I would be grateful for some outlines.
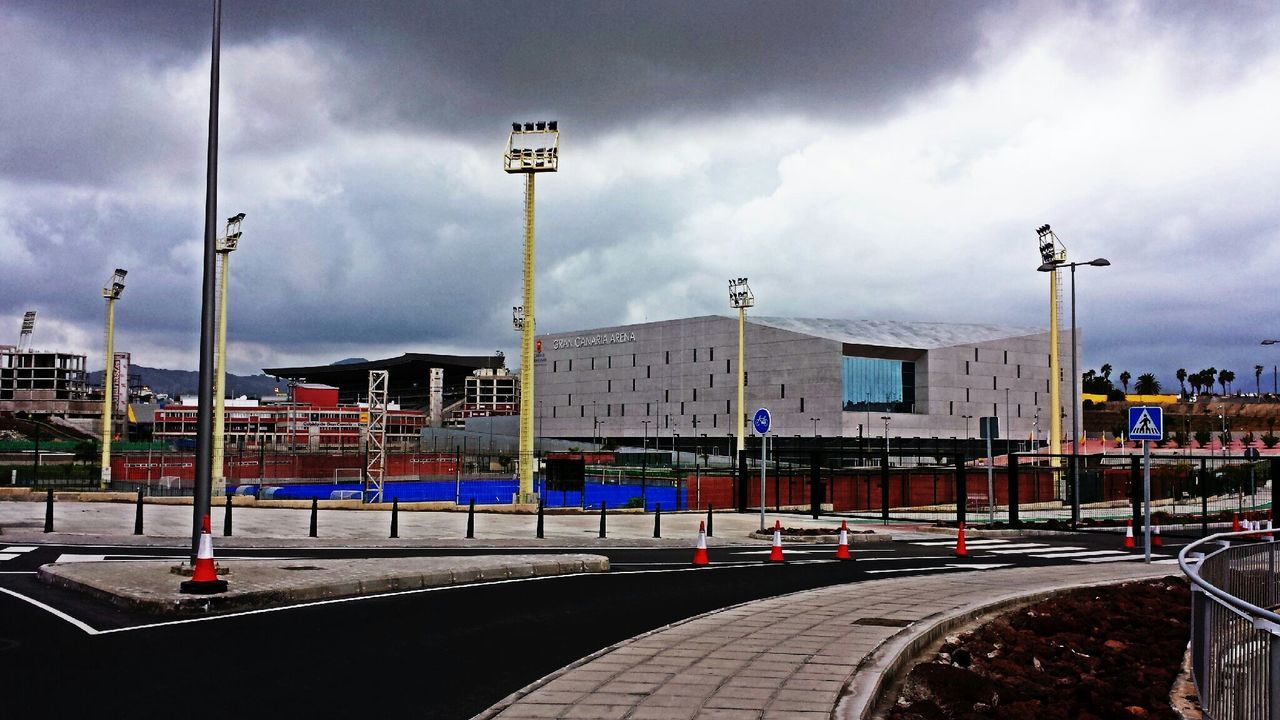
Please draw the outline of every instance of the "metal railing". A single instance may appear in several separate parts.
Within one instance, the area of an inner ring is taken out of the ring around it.
[[[1257,531],[1215,534],[1184,546],[1178,557],[1180,567],[1192,583],[1192,629],[1191,654],[1192,670],[1204,715],[1212,720],[1280,720],[1280,616],[1274,610],[1280,597],[1277,569],[1279,544],[1272,541],[1257,542],[1263,536]]]

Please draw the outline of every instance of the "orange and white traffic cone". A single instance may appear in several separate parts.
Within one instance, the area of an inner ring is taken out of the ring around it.
[[[1154,523],[1152,530],[1152,547],[1159,547],[1163,545],[1161,534],[1161,529],[1159,523]]]
[[[706,541],[706,526],[705,521],[700,521],[698,537],[692,564],[696,566],[701,566],[709,564]]]
[[[1127,524],[1126,533],[1124,540],[1123,547],[1127,549],[1131,549],[1135,547],[1133,528],[1133,523],[1132,519],[1129,519]]]
[[[218,578],[215,566],[209,515],[203,517],[201,534],[199,539],[197,557],[193,570],[192,579],[180,583],[180,592],[192,594],[212,594],[224,592],[229,588],[227,581]]]
[[[835,557],[840,560],[852,560],[853,558],[849,552],[848,541],[848,533],[846,521],[843,520],[839,532],[839,543],[837,548]]]
[[[967,557],[967,550],[965,538],[964,524],[959,522],[958,529],[957,540],[954,552],[957,557]]]
[[[773,542],[771,552],[766,562],[785,562],[782,549],[780,521],[775,520],[775,526],[773,536]]]
[[[1238,513],[1233,513],[1233,517],[1232,532],[1241,532],[1242,530],[1241,522]]]

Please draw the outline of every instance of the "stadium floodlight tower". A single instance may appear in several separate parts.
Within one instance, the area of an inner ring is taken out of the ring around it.
[[[736,449],[739,454],[745,449],[745,420],[744,397],[745,375],[744,357],[745,353],[745,310],[754,306],[754,296],[748,284],[748,278],[742,277],[728,280],[730,305],[738,311],[738,341],[736,429]]]
[[[1050,281],[1050,374],[1049,393],[1050,397],[1049,432],[1050,466],[1056,468],[1061,467],[1061,455],[1062,423],[1060,341],[1059,327],[1060,323],[1061,289],[1058,270],[1054,269],[1048,273]],[[1067,252],[1048,223],[1037,228],[1042,266],[1066,262]]]
[[[225,494],[224,457],[224,434],[226,353],[227,339],[227,303],[229,260],[230,253],[236,250],[241,236],[240,225],[246,214],[240,213],[227,219],[225,235],[217,240],[216,251],[219,261],[219,287],[217,349],[214,388],[213,440],[211,470],[211,494],[216,495]]]
[[[525,220],[523,258],[523,312],[519,315],[521,332],[520,405],[518,463],[518,490],[514,501],[520,505],[538,502],[533,490],[534,450],[533,433],[535,397],[533,359],[536,316],[534,301],[535,257],[534,249],[535,205],[535,174],[558,171],[558,120],[520,123],[513,123],[504,158],[504,169],[508,174],[525,174]]]
[[[100,487],[106,489],[111,481],[111,470],[110,459],[112,434],[113,384],[114,302],[118,300],[125,286],[123,281],[128,271],[117,268],[102,290],[102,296],[106,302],[105,353],[105,365],[103,387],[102,435]]]
[[[18,351],[28,351],[32,350],[31,340],[32,338],[37,311],[31,310],[24,313],[20,336],[17,348]]]

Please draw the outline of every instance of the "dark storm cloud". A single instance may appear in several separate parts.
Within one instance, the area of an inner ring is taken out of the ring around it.
[[[606,2],[602,3],[230,2],[224,4],[224,46],[294,35],[318,39],[343,54],[334,88],[345,96],[347,121],[439,126],[455,133],[473,133],[475,117],[556,113],[592,133],[655,116],[682,117],[740,111],[772,112],[803,106],[806,112],[826,111],[857,120],[941,78],[963,72],[980,41],[979,20],[1009,3],[805,2]],[[85,51],[127,47],[160,63],[207,53],[209,15],[206,2],[18,3],[23,12],[44,19],[48,32],[90,37]]]

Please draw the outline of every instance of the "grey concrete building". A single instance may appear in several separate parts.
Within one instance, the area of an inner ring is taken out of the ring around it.
[[[745,413],[749,417],[759,406],[770,410],[776,435],[884,437],[887,416],[889,437],[978,437],[978,417],[998,416],[1003,437],[1047,439],[1049,396],[1049,333],[1043,329],[988,325],[755,317],[747,315]],[[536,336],[535,349],[536,433],[544,437],[723,437],[734,433],[738,320],[732,316],[699,317]],[[1062,412],[1070,405],[1069,333],[1063,333]]]

